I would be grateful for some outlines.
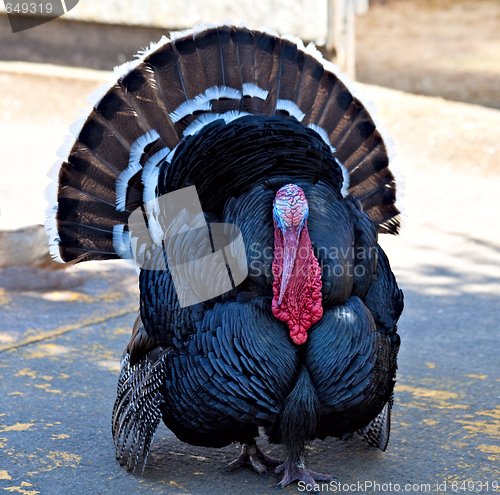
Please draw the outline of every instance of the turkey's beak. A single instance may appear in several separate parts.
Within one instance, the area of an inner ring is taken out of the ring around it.
[[[298,228],[290,227],[282,230],[283,238],[283,257],[282,274],[278,304],[280,306],[285,293],[294,267],[300,235],[302,227]]]

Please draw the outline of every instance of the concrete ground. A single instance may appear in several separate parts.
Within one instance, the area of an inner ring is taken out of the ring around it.
[[[500,243],[499,214],[500,167],[498,161],[500,134],[500,111],[364,85],[365,92],[378,106],[380,120],[389,128],[397,146],[396,164],[405,172],[407,216],[402,234],[396,238],[380,238],[405,293],[406,308],[399,325],[402,343],[391,440],[387,452],[381,453],[359,442],[315,441],[310,448],[307,463],[315,470],[334,474],[345,484],[361,483],[355,487],[342,486],[342,491],[374,493],[391,490],[451,493],[466,480],[465,491],[492,491],[500,482],[500,376],[498,353],[500,346]],[[209,494],[247,493],[256,495],[273,494],[276,478],[263,479],[247,469],[221,474],[221,469],[239,453],[236,444],[219,450],[194,447],[180,443],[164,426],[159,427],[145,473],[129,475],[115,462],[110,423],[120,356],[127,342],[138,304],[136,271],[122,263],[93,263],[58,272],[37,285],[38,272],[25,269],[7,269],[0,272],[0,490],[31,495],[124,493]],[[43,177],[54,161],[54,156],[84,99],[108,74],[33,66],[16,67],[5,63],[0,66],[0,229],[43,222]],[[279,448],[262,443],[264,449],[279,457]],[[296,485],[284,489],[287,494],[301,493]],[[365,482],[380,483],[372,489]]]

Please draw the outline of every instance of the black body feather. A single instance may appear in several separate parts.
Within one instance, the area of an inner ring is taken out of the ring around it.
[[[113,417],[113,432],[119,461],[133,470],[142,455],[144,463],[160,416],[181,441],[197,445],[219,447],[237,441],[250,444],[264,426],[271,441],[285,444],[290,462],[300,463],[306,443],[315,438],[343,437],[357,431],[371,444],[384,450],[387,445],[399,339],[396,326],[404,300],[383,251],[377,243],[377,233],[398,233],[400,213],[396,204],[396,180],[389,168],[387,148],[369,112],[334,72],[313,53],[288,40],[263,32],[222,25],[164,41],[144,55],[115,82],[93,108],[59,170],[57,196],[49,225],[57,253],[63,261],[131,257],[128,215],[151,199],[194,185],[208,223],[229,223],[240,227],[248,258],[248,277],[230,292],[182,309],[169,270],[142,269],[140,275],[140,313],[124,355]],[[286,325],[271,314],[274,226],[271,212],[274,197],[279,188],[291,181],[302,188],[309,203],[308,231],[322,272],[323,318],[310,328],[308,341],[300,347],[292,343]],[[186,236],[187,244],[197,241],[195,231]],[[161,249],[154,252],[152,262],[165,256]]]

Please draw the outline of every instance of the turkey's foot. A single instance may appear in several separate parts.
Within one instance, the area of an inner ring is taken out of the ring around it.
[[[283,462],[269,457],[260,450],[256,443],[249,445],[245,443],[242,446],[242,452],[238,458],[223,469],[223,472],[232,471],[244,466],[250,466],[256,472],[263,477],[267,477],[267,467],[274,467],[279,465]]]
[[[307,490],[314,493],[318,493],[320,492],[314,488],[319,487],[317,482],[322,481],[326,482],[339,481],[335,476],[333,476],[315,472],[309,469],[306,469],[303,462],[297,464],[286,462],[277,467],[275,471],[277,475],[284,471],[283,479],[281,481],[276,487],[277,490],[284,488],[294,481],[302,482]]]

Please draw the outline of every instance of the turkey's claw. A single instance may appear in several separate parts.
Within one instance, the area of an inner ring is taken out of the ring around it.
[[[267,477],[267,467],[273,467],[281,464],[281,461],[269,457],[262,452],[255,442],[251,445],[244,443],[242,446],[242,452],[237,459],[226,466],[223,470],[223,472],[232,471],[246,465],[251,466],[253,470],[263,477]]]
[[[314,489],[314,485],[318,485],[318,481],[330,482],[339,480],[335,476],[327,475],[321,473],[317,473],[309,469],[306,469],[302,462],[298,465],[290,463],[284,463],[277,467],[275,472],[277,475],[284,471],[284,475],[282,480],[276,487],[277,490],[281,489],[295,481],[302,481],[308,489],[314,493],[320,493]]]

